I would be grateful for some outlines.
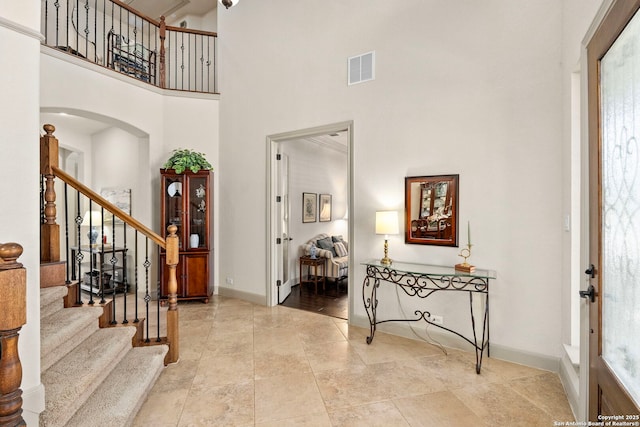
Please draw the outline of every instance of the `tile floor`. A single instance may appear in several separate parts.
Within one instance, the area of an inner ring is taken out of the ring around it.
[[[475,375],[475,355],[451,349],[446,356],[437,346],[378,332],[371,346],[364,343],[368,330],[350,326],[344,320],[284,307],[265,307],[234,299],[214,297],[208,305],[197,302],[184,303],[180,305],[181,361],[165,369],[134,421],[134,426],[463,426],[552,426],[554,421],[574,420],[561,384],[556,374],[494,359],[485,359],[481,375]]]

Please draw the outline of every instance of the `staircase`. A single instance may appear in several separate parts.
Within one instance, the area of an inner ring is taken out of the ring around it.
[[[45,410],[40,416],[40,426],[85,426],[89,425],[118,427],[130,425],[164,366],[163,362],[168,349],[166,345],[139,347],[132,347],[132,341],[137,332],[135,326],[123,326],[99,328],[99,318],[104,314],[101,306],[91,307],[87,306],[64,308],[64,300],[68,291],[66,286],[41,287],[41,380],[45,388]]]

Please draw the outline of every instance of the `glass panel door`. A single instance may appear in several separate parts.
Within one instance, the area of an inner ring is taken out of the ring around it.
[[[601,295],[602,299],[602,357],[610,369],[634,400],[636,405],[640,403],[640,191],[640,18],[637,13],[601,61],[601,120],[602,156],[601,171],[602,191],[601,195],[602,275]]]
[[[207,176],[189,176],[188,213],[187,212],[188,223],[189,249],[204,249],[208,248],[207,218],[209,207],[209,189],[207,183]]]
[[[183,240],[184,240],[183,231],[183,186],[184,188],[183,176],[164,176],[164,209],[165,220],[164,229],[161,231],[162,235],[166,235],[168,226],[173,224],[177,226],[178,228],[177,234],[179,238],[179,248],[181,249],[185,247]]]

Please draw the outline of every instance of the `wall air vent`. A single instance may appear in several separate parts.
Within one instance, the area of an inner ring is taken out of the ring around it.
[[[351,85],[373,80],[375,79],[375,51],[370,52],[348,58],[348,84]]]

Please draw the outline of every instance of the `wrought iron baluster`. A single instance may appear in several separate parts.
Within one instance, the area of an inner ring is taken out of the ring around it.
[[[69,233],[68,206],[68,185],[65,181],[64,188],[64,205],[65,239],[65,259],[67,262],[65,263],[66,271],[66,277],[65,284],[71,284],[70,277],[70,256]]]
[[[89,46],[89,39],[88,41],[89,31],[89,8],[90,10],[89,4],[89,0],[85,0],[85,6],[84,4],[85,12],[85,17],[86,19],[84,32],[85,36],[85,57],[86,57],[89,51],[88,44]],[[78,22],[78,27],[79,25],[79,20]]]
[[[95,262],[94,251],[94,247],[91,241],[91,237],[93,230],[93,219],[91,214],[92,210],[92,205],[93,201],[89,198],[89,245],[88,245],[90,257],[89,266],[90,267],[89,272],[89,280],[90,284],[89,289],[90,289],[89,294],[89,304],[93,305],[95,302],[93,298],[93,282],[94,282],[93,278]]]
[[[105,252],[104,239],[105,234],[104,231],[104,207],[101,207],[101,230],[100,234],[101,240],[100,244],[101,246],[101,250],[99,260],[100,258],[100,264],[98,268],[99,278],[98,280],[100,297],[100,304],[105,304],[106,302],[104,295],[104,289],[105,287],[103,270],[104,266],[103,265],[103,257]],[[115,306],[115,302],[113,305]]]
[[[107,62],[108,64],[106,46],[107,48],[106,35],[107,34],[106,27],[107,11],[106,4],[106,0],[103,0],[103,8],[102,6],[103,14],[103,19],[102,36],[103,42],[102,47],[102,51],[103,55],[102,56],[103,60],[102,61],[102,65],[106,65]]]
[[[139,323],[138,310],[138,292],[139,288],[138,281],[138,231],[136,228],[135,232],[134,245],[134,287],[135,291],[134,296],[134,302],[135,316],[134,323]]]
[[[181,32],[181,47],[180,45],[181,53],[181,67],[180,65],[181,71],[181,89],[185,90],[184,89],[184,71],[185,67],[184,62],[184,52],[185,48],[184,41],[184,32]]]
[[[118,260],[115,254],[116,243],[115,222],[115,216],[116,215],[112,214],[112,240],[111,244],[112,248],[110,262],[112,266],[112,273],[111,277],[112,287],[112,317],[111,324],[117,324],[116,306],[116,302],[117,288],[115,278],[116,265]]]
[[[75,220],[76,224],[77,246],[76,258],[73,262],[77,262],[77,268],[78,276],[74,279],[78,281],[76,296],[76,305],[82,305],[83,303],[81,296],[82,272],[82,261],[84,256],[81,249],[81,227],[82,219],[81,212],[80,191],[76,191],[77,205],[77,214]]]
[[[150,342],[149,335],[150,337],[149,330],[149,302],[151,299],[149,292],[149,268],[151,264],[149,260],[148,254],[149,250],[148,245],[148,237],[145,237],[145,260],[143,265],[145,268],[145,298],[144,296],[145,303],[145,311],[146,309],[145,318],[148,320],[145,322],[146,332],[144,342],[149,343]]]
[[[93,35],[94,53],[94,63],[97,63],[97,25],[98,21],[97,16],[97,1],[99,0],[94,0],[94,31]]]
[[[122,256],[123,257],[122,264],[122,275],[123,297],[123,324],[128,324],[127,313],[127,296],[128,290],[127,275],[125,258],[127,255],[127,238],[126,240],[127,232],[127,224],[123,223],[123,249]],[[112,259],[113,269],[113,277],[115,277],[115,264],[114,260],[117,261],[114,255]],[[114,231],[113,243],[114,243],[113,247],[115,248],[115,233]],[[114,279],[113,283],[114,285],[114,296],[115,294],[116,284]],[[113,223],[115,224],[115,217],[114,215]]]

